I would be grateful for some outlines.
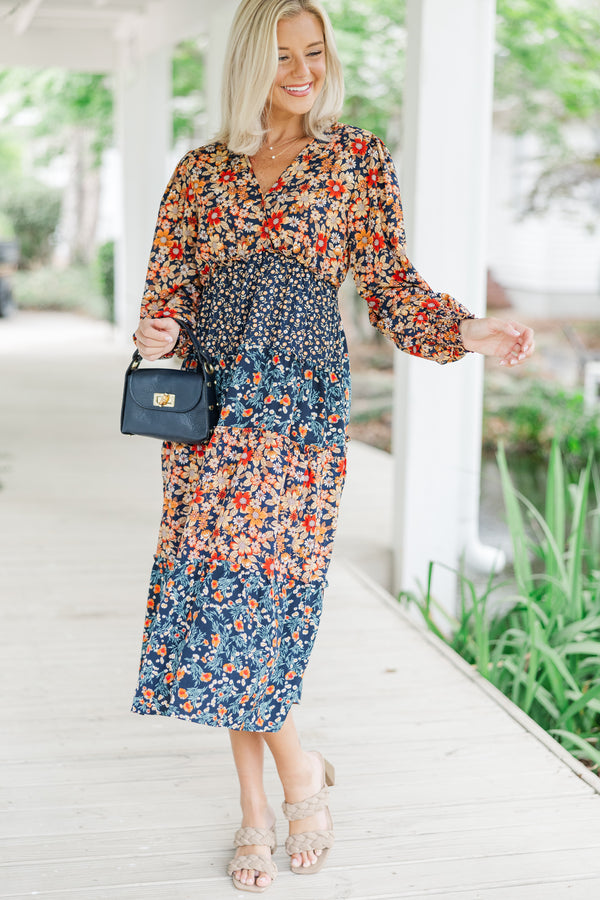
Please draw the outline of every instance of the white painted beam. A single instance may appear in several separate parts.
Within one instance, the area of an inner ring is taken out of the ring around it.
[[[493,72],[495,0],[408,0],[407,21],[409,31],[405,99],[405,141],[401,182],[406,218],[409,256],[434,289],[451,293],[478,315],[485,314],[485,235]],[[473,356],[445,367],[397,354],[393,445],[396,459],[394,559],[396,588],[414,589],[417,579],[424,584],[430,559],[457,569],[462,552],[483,568],[490,563],[492,554],[479,544],[478,523],[483,373],[482,360]],[[452,573],[438,567],[434,585],[437,597],[453,613],[455,600],[455,578]]]
[[[130,334],[137,323],[145,276],[159,203],[169,174],[167,164],[171,140],[170,100],[171,94],[171,57],[169,48],[158,49],[153,53],[132,59],[131,48],[124,44],[120,48],[121,65],[118,72],[116,114],[118,146],[121,160],[121,231],[117,248],[116,285],[116,310],[117,324],[126,334]]]
[[[205,83],[206,87],[207,121],[209,139],[215,135],[221,125],[221,94],[224,58],[231,24],[238,4],[238,0],[223,0],[218,7],[212,8],[208,20],[210,38],[206,54],[206,74]]]
[[[35,68],[60,67],[75,71],[102,72],[111,71],[115,65],[115,45],[111,29],[88,29],[63,31],[59,29],[42,29],[33,24],[26,34],[17,37],[8,29],[0,29],[0,67],[26,66]]]
[[[38,8],[43,0],[22,0],[22,2],[16,4],[8,18],[13,25],[14,33],[18,36],[23,35],[29,27],[35,15]]]

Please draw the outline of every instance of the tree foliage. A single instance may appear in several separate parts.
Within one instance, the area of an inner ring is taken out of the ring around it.
[[[404,27],[405,13],[405,0],[328,0],[326,6],[334,27],[338,48],[344,67],[346,94],[343,116],[344,121],[374,132],[392,147],[399,143],[401,135],[402,95],[406,36]]]
[[[496,117],[499,125],[517,135],[535,135],[539,149],[540,172],[530,196],[530,211],[542,210],[554,199],[583,199],[600,206],[600,49],[600,4],[593,0],[498,0],[496,83]]]
[[[204,88],[204,60],[203,43],[197,40],[190,40],[179,43],[174,50],[172,62],[172,104],[173,138],[174,143],[183,138],[190,140],[194,138],[198,130],[197,123],[199,118],[205,113]]]

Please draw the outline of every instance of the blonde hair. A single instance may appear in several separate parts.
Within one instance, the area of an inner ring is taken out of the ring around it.
[[[325,83],[312,108],[304,117],[304,130],[308,136],[324,140],[327,131],[337,119],[343,102],[343,74],[330,21],[319,0],[242,0],[232,25],[225,59],[222,98],[222,123],[217,139],[225,143],[232,152],[253,155],[260,148],[266,133],[267,102],[278,67],[277,24],[282,19],[289,19],[308,11],[320,21],[324,36],[326,69]]]

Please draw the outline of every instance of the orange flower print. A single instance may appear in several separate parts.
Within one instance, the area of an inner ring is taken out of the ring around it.
[[[168,685],[169,684],[173,681],[175,677],[173,673],[172,672],[168,672],[165,677],[165,681]]]
[[[186,689],[184,688],[179,688],[178,692],[178,696],[182,699],[184,699],[188,697],[188,693]]]
[[[149,688],[145,688],[143,691],[143,696],[147,699],[149,700],[153,698],[155,691]]]
[[[219,183],[224,184],[230,183],[235,181],[235,174],[231,170],[227,170],[220,174],[218,179]]]
[[[182,708],[188,713],[191,713],[193,710],[193,704],[188,700],[183,704]]]
[[[264,562],[262,567],[266,574],[269,578],[273,577],[274,573],[275,563],[274,559],[271,557],[267,557]]]
[[[234,670],[234,665],[231,663],[225,663],[223,666],[223,670],[228,673],[232,673]]]
[[[312,486],[315,482],[315,473],[311,468],[307,468],[304,472],[303,477],[303,484],[305,488]]]
[[[304,528],[310,533],[314,534],[316,526],[316,519],[315,515],[309,515],[304,518],[303,523]]]
[[[423,307],[428,310],[437,310],[441,303],[437,300],[432,298],[426,300],[421,303]]]
[[[221,208],[217,206],[210,210],[207,216],[207,218],[209,225],[217,225],[221,222],[222,214]]]
[[[385,244],[383,236],[380,234],[375,234],[372,239],[373,249],[377,252],[383,248]]]
[[[327,246],[327,238],[323,233],[319,233],[316,242],[315,246],[318,253],[325,253]]]
[[[216,648],[218,647],[221,641],[219,634],[212,634],[211,641],[213,647]]]
[[[265,689],[265,693],[267,694],[271,694],[273,693],[275,689],[274,685],[270,685]]]
[[[262,376],[260,372],[255,372],[253,375],[253,383],[256,385],[260,384],[261,380],[262,380]]]
[[[392,277],[395,282],[402,282],[406,280],[406,271],[402,270],[395,269],[392,274]]]
[[[234,626],[237,631],[240,632],[244,630],[244,626],[242,621],[238,619],[234,622]]]
[[[338,198],[346,192],[346,188],[341,181],[333,179],[329,179],[327,182],[327,187],[329,194],[333,197]]]
[[[163,656],[167,655],[167,649],[165,644],[164,644],[159,647],[157,651],[156,651],[158,655]]]
[[[266,219],[266,229],[277,232],[280,230],[283,223],[283,215],[280,213],[276,213]]]
[[[209,672],[205,672],[200,676],[200,680],[203,682],[208,682],[212,680],[212,674]]]
[[[334,372],[330,372],[329,376],[331,383],[335,383],[339,381],[337,374]]]
[[[357,248],[359,250],[365,250],[369,247],[371,242],[371,238],[367,231],[363,228],[357,233],[355,237]]]
[[[242,669],[241,669],[239,673],[241,678],[245,680],[249,678],[250,676],[250,670],[247,666]]]
[[[242,451],[239,460],[242,465],[246,465],[251,462],[253,454],[249,447],[245,447]]]
[[[176,674],[177,680],[181,680],[185,675],[185,669],[181,668],[179,669],[178,669]]]
[[[243,511],[247,508],[250,501],[250,492],[240,492],[238,491],[235,496],[233,502],[237,509]]]
[[[372,187],[374,187],[377,185],[379,176],[377,169],[369,168],[367,175],[367,184]]]
[[[287,680],[291,680],[295,678],[297,673],[293,670],[291,670],[286,673],[285,678]]]
[[[307,380],[312,380],[313,376],[313,371],[310,369],[306,369],[304,372],[304,378]]]
[[[164,249],[169,249],[174,241],[172,235],[167,231],[163,229],[159,229],[156,233],[155,238],[155,242],[160,247]]]
[[[364,156],[367,151],[368,147],[368,141],[364,138],[358,138],[351,142],[351,148],[352,152],[359,155]]]
[[[183,255],[183,249],[181,244],[175,243],[171,246],[169,254],[171,259],[176,260],[182,259]]]

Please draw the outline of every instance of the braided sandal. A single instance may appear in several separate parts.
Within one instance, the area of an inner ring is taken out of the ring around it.
[[[335,841],[331,816],[328,808],[329,786],[333,786],[335,782],[335,771],[331,764],[319,754],[323,768],[323,783],[321,788],[315,795],[297,803],[290,803],[284,802],[282,806],[285,817],[291,822],[309,817],[322,810],[327,810],[328,830],[304,832],[288,836],[285,843],[285,849],[289,856],[306,851],[321,850],[316,862],[309,867],[299,866],[290,866],[292,873],[300,875],[316,874],[323,866],[330,850],[333,846]]]
[[[274,881],[278,873],[277,866],[270,858],[256,854],[249,854],[232,858],[227,867],[227,875],[232,876],[233,885],[236,889],[251,892],[264,892],[270,885],[262,887],[255,884],[245,884],[239,881],[232,873],[243,869],[254,870],[267,875]],[[273,853],[277,847],[276,835],[274,827],[269,829],[260,829],[251,827],[242,827],[237,830],[234,837],[234,847],[240,847],[252,845],[267,845]]]

